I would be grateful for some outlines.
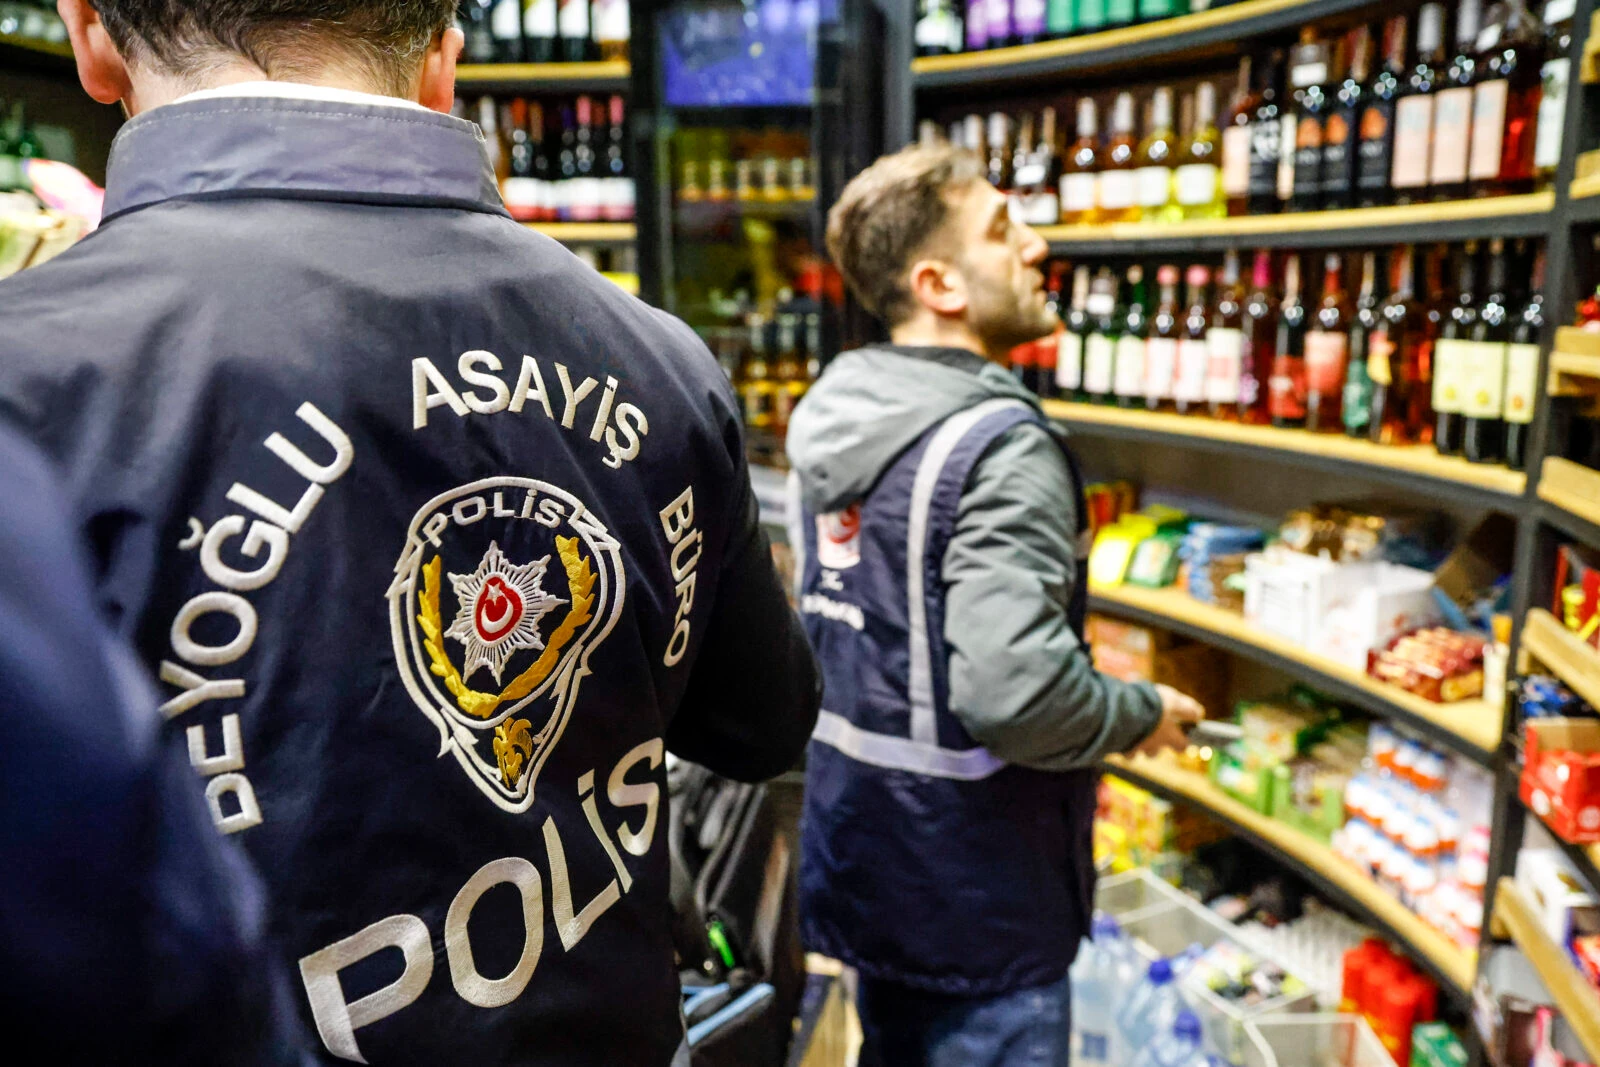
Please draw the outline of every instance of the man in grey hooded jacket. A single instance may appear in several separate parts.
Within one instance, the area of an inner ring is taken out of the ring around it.
[[[1183,725],[1204,715],[1195,701],[1166,687],[1123,683],[1095,671],[1081,631],[1086,577],[1081,486],[1067,446],[1005,367],[1010,349],[1050,334],[1058,323],[1042,292],[1045,241],[1008,215],[1006,198],[983,178],[979,161],[963,151],[941,147],[908,149],[881,159],[849,184],[829,218],[829,249],[856,297],[889,324],[892,342],[845,353],[836,359],[794,413],[787,443],[801,494],[802,614],[823,666],[827,693],[810,754],[802,879],[803,924],[809,947],[841,957],[860,971],[865,1063],[1067,1063],[1067,968],[1089,921],[1094,764],[1107,754],[1183,747]]]

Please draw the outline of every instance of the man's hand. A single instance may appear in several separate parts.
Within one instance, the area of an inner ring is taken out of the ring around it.
[[[1157,684],[1156,688],[1160,696],[1162,705],[1162,718],[1154,731],[1132,750],[1137,753],[1153,757],[1167,748],[1182,752],[1189,743],[1183,729],[1184,725],[1201,721],[1205,716],[1204,708],[1194,699],[1167,686]]]

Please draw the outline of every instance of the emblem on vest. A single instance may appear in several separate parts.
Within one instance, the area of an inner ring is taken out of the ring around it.
[[[860,502],[844,510],[820,515],[816,518],[817,540],[817,559],[820,566],[834,570],[849,569],[860,562]]]
[[[625,578],[619,544],[575,496],[558,487],[533,479],[500,477],[461,486],[430,501],[413,518],[388,596],[395,655],[404,684],[416,705],[440,731],[440,756],[450,753],[488,799],[507,811],[522,812],[531,806],[538,774],[573,715],[590,655],[607,637],[623,605]]]

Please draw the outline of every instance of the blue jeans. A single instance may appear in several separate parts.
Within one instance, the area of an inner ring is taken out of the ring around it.
[[[864,1037],[859,1067],[1068,1067],[1071,1035],[1069,983],[1066,977],[1056,984],[1025,989],[989,998],[962,998],[926,992],[862,977],[856,1003]]]

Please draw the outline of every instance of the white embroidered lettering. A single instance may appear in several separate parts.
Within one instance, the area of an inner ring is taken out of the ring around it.
[[[208,754],[203,724],[191,725],[186,731],[186,739],[191,765],[203,779],[229,772],[243,770],[245,765],[239,718],[237,714],[227,714],[221,720],[223,750],[220,755],[212,756]]]
[[[221,546],[229,539],[244,533],[246,522],[243,516],[231,515],[218,521],[207,533],[201,547],[200,557],[203,571],[216,584],[234,592],[254,591],[270,584],[278,575],[285,561],[289,542],[289,534],[282,528],[260,520],[251,521],[249,532],[239,550],[245,557],[255,559],[263,547],[268,548],[267,559],[259,567],[251,571],[238,570],[222,562],[220,555]]]
[[[172,624],[170,635],[172,647],[180,658],[192,664],[203,666],[219,666],[231,663],[243,656],[253,644],[257,631],[257,615],[250,603],[234,593],[213,592],[198,595],[185,604]],[[210,613],[230,614],[238,624],[238,632],[227,644],[218,646],[200,645],[191,638],[190,631],[195,621]]]
[[[423,919],[405,913],[385,918],[334,944],[300,959],[299,967],[320,1038],[331,1053],[343,1059],[366,1064],[353,1033],[410,1005],[422,994],[432,976],[434,959],[430,936]],[[347,1003],[338,977],[340,971],[391,946],[402,950],[405,970],[396,981],[351,1003]]]
[[[569,952],[581,941],[596,920],[620,899],[621,894],[617,881],[613,880],[577,913],[573,912],[571,883],[561,837],[553,817],[547,817],[543,825],[543,833],[550,869],[553,917],[564,948]]]
[[[469,1003],[482,1008],[495,1008],[509,1004],[521,995],[535,972],[543,948],[544,922],[542,880],[537,869],[525,859],[510,857],[493,861],[480,868],[459,891],[448,908],[444,928],[444,938],[453,985],[460,996]],[[488,889],[502,883],[514,884],[521,896],[524,925],[524,944],[517,963],[504,978],[487,979],[477,969],[469,937],[469,920],[473,908]]]
[[[159,710],[166,719],[170,720],[209,700],[243,698],[246,691],[243,679],[209,680],[177,664],[165,660],[160,664],[159,673],[160,681],[183,688],[183,692],[162,704]]]
[[[654,780],[635,784],[626,782],[626,775],[642,762],[648,761],[649,770],[653,772],[660,766],[663,759],[664,745],[662,739],[657,738],[634,747],[616,764],[607,781],[607,795],[611,804],[617,808],[644,806],[646,810],[642,826],[635,832],[625,821],[617,830],[617,837],[624,850],[632,855],[641,857],[647,854],[651,846],[656,828],[660,798],[660,788]]]
[[[566,429],[573,429],[577,408],[582,402],[599,384],[595,379],[586,377],[574,391],[568,371],[563,363],[555,363],[557,373],[565,398],[565,406],[561,424]]]
[[[533,357],[524,355],[521,371],[509,407],[513,413],[521,413],[528,399],[532,397],[540,403],[547,417],[554,419],[553,409],[538,364]]]
[[[463,391],[462,398],[470,410],[479,414],[490,415],[506,410],[510,404],[511,396],[510,391],[503,380],[494,374],[475,369],[480,366],[496,373],[502,369],[501,361],[490,352],[476,350],[463,353],[458,360],[458,372],[461,378],[470,385],[489,390],[490,396],[486,399],[470,391]]]
[[[469,409],[463,399],[432,362],[424,356],[413,359],[413,429],[420,430],[426,428],[428,421],[428,411],[447,404],[458,417],[467,417]]]

